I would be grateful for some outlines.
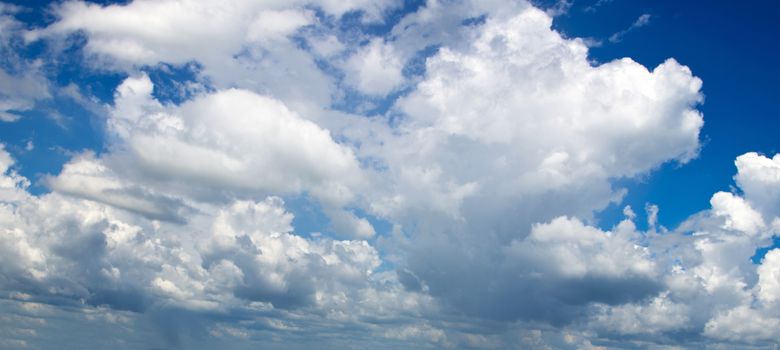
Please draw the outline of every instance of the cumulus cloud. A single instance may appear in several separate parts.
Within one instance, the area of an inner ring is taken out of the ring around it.
[[[514,195],[552,191],[591,179],[631,176],[648,171],[662,162],[674,159],[684,162],[696,155],[702,117],[693,107],[700,101],[700,80],[691,76],[689,69],[669,60],[651,72],[627,58],[593,68],[586,59],[587,48],[578,41],[564,39],[550,29],[550,18],[538,10],[528,9],[509,19],[489,19],[485,25],[474,30],[472,46],[458,50],[445,47],[427,61],[425,78],[412,93],[397,102],[397,108],[406,115],[399,126],[400,137],[393,135],[380,141],[386,146],[375,152],[392,166],[397,165],[398,171],[417,168],[431,176],[443,176],[436,182],[462,186],[476,181],[483,193],[490,187],[504,186]],[[594,197],[607,201],[611,194],[607,191]],[[490,178],[484,176],[480,169],[490,169]],[[652,140],[667,139],[660,145]]]
[[[763,340],[777,341],[777,331],[780,330],[780,319],[771,317],[768,318],[760,313],[745,306],[741,306],[731,310],[729,310],[718,315],[706,325],[705,334],[713,338],[734,341],[747,341],[752,343]]]
[[[103,164],[91,153],[86,153],[75,158],[65,165],[59,176],[47,178],[47,185],[52,189],[60,193],[73,195],[83,198],[100,202],[137,213],[153,219],[173,221],[184,221],[183,215],[186,210],[186,205],[180,200],[155,193],[145,188],[131,184],[126,184],[109,168]]]
[[[412,242],[399,253],[407,257],[406,267],[439,297],[459,309],[490,318],[508,319],[541,317],[537,312],[508,306],[517,298],[530,298],[546,292],[505,277],[520,274],[522,263],[511,264],[505,248],[531,234],[533,224],[548,222],[560,216],[574,216],[588,220],[594,212],[623,197],[622,189],[613,189],[609,179],[641,175],[668,161],[686,162],[697,154],[702,115],[694,108],[701,100],[701,81],[674,60],[668,60],[651,71],[627,58],[594,67],[587,59],[587,47],[579,40],[565,39],[551,29],[551,17],[537,9],[528,7],[486,17],[484,24],[467,27],[469,42],[444,45],[426,61],[426,70],[417,87],[394,103],[394,112],[401,114],[396,127],[358,123],[354,129],[347,127],[341,132],[359,143],[358,157],[372,159],[378,164],[369,174],[381,186],[369,194],[372,213],[399,223]],[[653,282],[637,284],[647,287],[628,299],[655,290]],[[562,304],[549,314],[560,312],[558,321],[568,321],[573,315],[565,316]],[[583,260],[599,252],[584,251]],[[434,10],[425,7],[417,15]],[[595,278],[588,286],[598,285]],[[483,285],[496,285],[486,290]]]
[[[777,216],[780,211],[780,157],[777,155],[771,158],[760,155],[754,152],[750,152],[737,157],[735,163],[738,170],[735,180],[740,188],[744,191],[746,199],[752,203],[756,208],[762,212],[767,220]]]
[[[761,301],[770,305],[772,305],[780,300],[780,249],[774,249],[768,252],[767,252],[757,270],[759,276],[759,280],[757,284],[758,296]]]
[[[27,195],[21,178],[7,171],[2,178],[4,198],[0,213],[2,250],[0,282],[4,291],[26,292],[31,301],[70,305],[108,306],[112,309],[151,313],[163,310],[226,314],[237,311],[263,314],[275,310],[304,310],[308,313],[341,315],[350,318],[365,313],[379,316],[383,311],[370,309],[383,306],[375,294],[393,291],[391,284],[375,291],[382,283],[375,279],[380,262],[377,250],[365,241],[307,239],[292,232],[293,215],[285,210],[283,201],[277,197],[268,197],[261,201],[237,201],[214,210],[190,214],[186,223],[157,221],[137,215],[137,211],[123,211],[112,208],[122,206],[110,202],[106,204],[51,193],[40,197]],[[350,302],[362,299],[360,312]],[[407,295],[405,303],[414,303],[415,295]]]
[[[350,197],[349,193],[339,193],[339,181],[359,181],[358,166],[352,151],[335,143],[329,132],[302,118],[274,99],[245,90],[231,89],[201,96],[174,108],[167,108],[152,98],[152,84],[147,76],[129,78],[118,87],[114,112],[108,122],[110,130],[117,137],[116,144],[117,152],[126,151],[141,168],[164,178],[186,178],[207,188],[224,189],[254,190],[280,193],[306,190],[314,192],[335,202],[342,202]]]
[[[61,192],[101,201],[158,218],[179,219],[186,205],[175,197],[182,197],[204,201],[219,201],[231,198],[251,198],[271,194],[292,194],[307,193],[318,199],[334,219],[337,232],[345,236],[370,237],[375,233],[369,222],[341,209],[355,198],[354,192],[364,186],[364,180],[353,151],[335,142],[328,131],[300,117],[277,100],[245,90],[233,89],[204,94],[177,106],[163,105],[152,96],[153,85],[147,75],[127,78],[117,89],[114,106],[107,122],[111,140],[112,153],[100,159],[87,155],[66,165],[62,173],[47,180],[52,188]]]
[[[338,18],[347,13],[360,13],[361,21],[367,23],[381,22],[384,13],[399,5],[396,0],[368,1],[361,0],[347,1],[236,1],[229,4],[204,1],[159,1],[141,0],[123,4],[102,5],[81,1],[67,1],[53,6],[52,12],[59,20],[46,28],[29,31],[26,35],[27,42],[41,39],[62,40],[74,35],[82,35],[87,39],[83,49],[93,67],[120,71],[131,71],[140,66],[154,66],[160,63],[180,65],[196,62],[203,67],[198,77],[221,88],[238,87],[247,88],[282,100],[295,110],[307,112],[306,118],[315,118],[322,108],[334,102],[333,86],[336,82],[318,67],[315,58],[292,37],[306,27],[316,27],[315,33],[330,30],[319,19]]]
[[[657,281],[663,284],[662,291],[651,298],[619,305],[593,304],[584,326],[603,336],[629,335],[638,341],[676,343],[674,334],[687,334],[690,338],[706,342],[728,341],[739,344],[766,345],[777,341],[776,334],[778,330],[777,314],[771,305],[774,301],[775,253],[771,250],[759,265],[751,264],[750,258],[757,248],[767,244],[767,239],[756,232],[754,226],[740,226],[746,230],[736,229],[728,215],[742,215],[744,208],[729,207],[727,215],[720,209],[716,209],[718,197],[724,197],[723,192],[713,195],[713,209],[696,215],[675,231],[658,234],[652,231],[646,233],[647,251],[652,257],[658,273]]]
[[[392,91],[405,81],[402,73],[403,63],[394,50],[393,46],[383,43],[381,39],[375,39],[357,52],[346,62],[345,66],[347,74],[347,82],[362,92],[372,95],[384,95]]]
[[[597,306],[592,319],[592,326],[606,332],[627,335],[639,335],[658,334],[667,331],[674,331],[687,330],[690,324],[690,308],[687,304],[670,300],[668,292],[664,292],[645,303],[632,303],[611,307],[602,304]]]
[[[637,234],[629,221],[624,222],[615,232],[606,233],[592,227],[587,226],[575,219],[559,217],[549,223],[535,225],[528,237],[521,241],[516,241],[509,247],[510,255],[524,260],[519,266],[533,266],[537,272],[549,278],[556,276],[575,279],[581,279],[587,276],[618,277],[629,275],[653,277],[655,268],[643,248],[634,244],[638,237],[631,237]]]
[[[88,35],[89,41],[86,48],[89,52],[132,64],[154,64],[160,61],[179,64],[194,60],[208,64],[215,63],[213,59],[238,54],[247,41],[288,35],[312,21],[312,14],[303,9],[308,5],[315,5],[327,14],[338,16],[349,11],[361,10],[373,15],[380,15],[387,8],[394,4],[390,1],[363,1],[359,0],[346,2],[334,1],[313,2],[307,1],[283,2],[276,1],[268,2],[239,1],[228,4],[195,1],[191,2],[141,0],[125,4],[101,5],[78,1],[69,1],[55,7],[55,14],[61,19],[44,30],[28,34],[30,40],[43,36],[82,30]],[[205,48],[203,42],[209,42]]]
[[[332,334],[369,347],[472,347],[595,348],[595,344],[650,346],[680,341],[766,345],[778,339],[778,250],[771,250],[757,266],[750,261],[757,248],[768,245],[778,225],[778,159],[750,153],[737,157],[737,193],[715,192],[708,208],[673,230],[657,229],[658,206],[647,205],[649,230],[637,230],[633,209],[624,207],[625,220],[611,228],[597,228],[593,215],[626,195],[613,180],[643,176],[669,161],[684,164],[698,155],[703,82],[672,58],[649,70],[629,57],[594,66],[584,40],[565,38],[553,29],[551,15],[524,2],[485,1],[429,2],[400,19],[385,36],[339,29],[342,15],[358,16],[361,25],[379,21],[396,2],[193,2],[137,0],[126,4],[100,5],[71,0],[52,7],[56,19],[50,26],[28,32],[27,39],[55,40],[80,32],[89,63],[125,74],[106,110],[106,145],[102,153],[81,152],[44,181],[53,192],[35,196],[26,191],[29,181],[15,172],[13,157],[0,148],[0,288],[11,305],[65,306],[134,327],[148,317],[175,343],[186,326],[222,340],[319,346],[344,347]],[[204,67],[195,79],[204,86],[176,103],[158,99],[152,79],[140,67],[193,64]],[[288,196],[316,202],[332,232],[308,234],[293,227],[295,215],[282,198]],[[404,91],[378,115],[364,116],[338,110],[354,91],[371,100]],[[392,227],[387,235],[372,225],[373,218]],[[631,28],[647,25],[649,17],[641,17]],[[13,335],[13,342],[35,338]]]
[[[763,231],[766,227],[761,214],[756,211],[742,198],[726,192],[719,192],[714,194],[710,202],[712,206],[714,214],[725,219],[723,226],[724,229],[731,229],[753,235]]]

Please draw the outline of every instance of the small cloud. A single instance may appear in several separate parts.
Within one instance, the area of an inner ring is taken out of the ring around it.
[[[599,39],[592,37],[588,37],[584,38],[581,38],[582,42],[588,47],[591,48],[599,47],[603,46],[603,41]]]
[[[624,36],[635,29],[643,27],[649,24],[651,19],[651,14],[643,14],[637,18],[632,25],[625,29],[615,33],[608,38],[609,42],[616,43],[621,42]]]
[[[645,210],[647,215],[647,219],[648,227],[653,230],[655,229],[658,223],[658,218],[659,208],[656,204],[647,203],[645,206]]]
[[[651,16],[650,14],[642,14],[634,23],[631,27],[636,28],[644,26],[648,24],[650,20]]]
[[[597,1],[591,5],[585,7],[584,10],[586,12],[593,13],[597,11],[599,7],[603,6],[612,2],[614,1],[612,0],[599,0]]]
[[[556,4],[549,8],[547,8],[545,12],[552,17],[556,17],[567,14],[571,8],[573,4],[573,0],[558,0]]]
[[[624,215],[627,219],[632,220],[637,217],[636,216],[635,212],[632,209],[630,205],[628,205],[624,207],[623,212]]]

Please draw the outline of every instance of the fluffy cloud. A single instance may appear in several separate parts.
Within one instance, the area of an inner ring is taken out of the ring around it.
[[[609,333],[616,333],[626,335],[637,335],[658,334],[667,331],[674,331],[687,330],[690,324],[690,308],[687,304],[671,301],[667,291],[645,303],[633,303],[610,307],[602,304],[597,306],[591,321],[593,326]]]
[[[162,1],[143,0],[122,4],[101,5],[80,1],[67,1],[52,7],[52,12],[59,20],[43,29],[29,31],[26,36],[27,42],[42,39],[62,39],[74,35],[83,35],[86,41],[83,49],[92,65],[102,69],[129,71],[141,66],[155,66],[162,63],[178,66],[196,62],[202,67],[198,78],[222,88],[237,87],[247,88],[280,99],[296,111],[306,112],[304,117],[313,118],[334,101],[335,80],[319,69],[315,58],[292,37],[307,27],[313,28],[313,42],[320,32],[331,31],[327,24],[347,13],[360,13],[361,22],[371,23],[381,21],[385,12],[399,5],[397,0],[367,1],[362,0],[346,1],[235,1],[231,3],[202,1]]]
[[[510,18],[488,18],[485,24],[471,29],[471,45],[464,47],[443,47],[433,56],[427,59],[425,76],[415,90],[395,103],[402,116],[396,129],[375,126],[372,134],[348,129],[342,132],[360,140],[360,156],[378,160],[381,167],[389,168],[378,176],[394,178],[388,194],[374,201],[374,212],[393,218],[403,217],[407,208],[426,209],[456,217],[468,214],[469,198],[490,198],[491,212],[504,216],[508,206],[525,201],[519,217],[529,217],[523,226],[565,214],[585,217],[621,195],[611,189],[607,179],[642,174],[668,160],[686,161],[697,154],[702,117],[693,107],[700,101],[700,80],[691,76],[690,70],[671,60],[650,71],[627,58],[595,67],[587,61],[587,49],[580,41],[565,39],[550,29],[550,18],[539,10],[529,8]],[[530,202],[546,202],[553,192],[578,194],[556,203],[544,203],[545,209],[534,209]],[[556,206],[562,209],[556,213],[537,213]],[[497,216],[492,222],[506,220]]]
[[[345,67],[348,83],[367,94],[374,95],[384,95],[390,92],[404,82],[404,78],[402,74],[403,63],[394,51],[393,46],[383,43],[381,39],[375,39],[357,52],[346,62]]]
[[[394,5],[392,1],[363,1],[359,0],[347,2],[333,1],[314,2],[308,1],[272,1],[268,2],[238,1],[230,3],[195,1],[157,1],[141,0],[122,5],[118,4],[106,6],[79,1],[68,1],[56,7],[54,12],[61,19],[45,30],[29,34],[30,40],[40,36],[84,30],[89,39],[86,49],[91,53],[108,56],[113,59],[132,64],[153,64],[160,62],[179,64],[194,60],[208,64],[215,63],[214,59],[222,59],[239,53],[247,42],[289,35],[297,29],[312,22],[312,14],[304,8],[315,5],[329,15],[339,16],[349,11],[364,10],[369,17],[380,15],[386,9]],[[210,44],[204,48],[203,42]]]
[[[47,185],[52,189],[60,193],[100,202],[140,214],[153,219],[173,221],[184,221],[183,215],[186,210],[186,206],[181,200],[160,194],[143,187],[123,182],[112,170],[104,165],[91,153],[87,153],[72,159],[69,163],[65,164],[60,174],[56,177],[47,177]]]
[[[766,226],[760,213],[755,210],[742,198],[726,192],[719,192],[714,194],[710,202],[715,215],[725,219],[723,226],[724,229],[736,230],[750,235],[754,235],[765,230]]]
[[[705,330],[705,334],[713,338],[718,339],[736,341],[747,341],[753,343],[759,341],[777,341],[777,333],[780,328],[780,319],[776,318],[768,318],[760,313],[745,306],[741,306],[720,314],[708,323]]]
[[[780,158],[777,154],[772,158],[765,157],[754,152],[750,152],[737,157],[735,163],[738,169],[738,174],[734,177],[738,185],[744,192],[746,199],[756,206],[757,209],[761,210],[767,220],[776,217],[780,211]]]
[[[635,244],[638,238],[631,222],[627,220],[619,226],[615,232],[605,232],[585,225],[578,220],[561,217],[545,224],[535,225],[528,237],[521,241],[514,241],[509,248],[511,256],[516,256],[524,260],[517,265],[535,267],[537,273],[548,278],[559,276],[566,278],[580,279],[590,276],[595,276],[608,278],[630,275],[653,277],[655,268],[643,248]]]
[[[114,113],[109,121],[109,128],[117,137],[116,152],[126,152],[139,167],[164,179],[186,179],[208,189],[227,190],[253,190],[277,193],[294,192],[306,190],[341,204],[352,196],[339,182],[360,182],[358,165],[351,150],[336,144],[329,133],[311,122],[304,120],[274,99],[245,90],[231,89],[201,96],[174,108],[166,108],[152,98],[152,84],[147,76],[127,79],[117,90]]]
[[[668,60],[651,71],[627,58],[594,67],[587,59],[587,47],[579,40],[566,39],[551,29],[551,17],[532,7],[509,8],[513,11],[489,13],[481,25],[461,25],[468,17],[454,21],[468,42],[443,42],[437,52],[426,60],[425,72],[416,88],[395,102],[390,121],[358,122],[339,131],[359,145],[357,156],[374,162],[369,175],[378,188],[368,195],[372,213],[398,223],[410,242],[400,242],[399,254],[406,257],[405,268],[420,281],[411,285],[426,285],[432,293],[457,309],[483,317],[502,319],[554,318],[556,322],[569,322],[578,313],[555,297],[544,307],[506,307],[516,300],[551,294],[542,283],[537,288],[517,276],[541,265],[557,266],[555,262],[533,257],[535,239],[506,249],[529,235],[541,237],[545,225],[532,229],[534,224],[548,222],[556,228],[564,223],[558,216],[591,219],[592,213],[623,197],[622,189],[612,189],[611,179],[641,175],[668,161],[686,162],[697,154],[702,115],[694,108],[701,100],[701,81],[674,60]],[[633,243],[610,240],[600,243],[587,239],[602,234],[579,229],[571,251],[561,251],[575,261],[589,261],[614,254],[613,243],[627,250],[623,257],[633,256]],[[599,285],[602,276],[642,287],[635,291],[621,290],[615,300],[634,300],[657,288],[650,278],[631,269],[601,276],[580,277],[585,289]],[[404,50],[403,31],[391,44]],[[578,303],[585,304],[595,300],[583,293]],[[436,19],[417,17],[423,27]],[[414,15],[434,11],[426,6]],[[403,26],[415,27],[414,16]]]
[[[759,276],[759,280],[757,284],[758,296],[761,301],[770,305],[772,305],[780,300],[780,249],[774,249],[766,253],[766,254],[757,270]]]
[[[183,200],[220,201],[232,198],[254,198],[272,194],[292,194],[307,193],[319,200],[333,220],[335,230],[344,236],[369,237],[375,233],[369,222],[342,208],[355,198],[354,191],[363,188],[365,182],[356,158],[351,150],[334,142],[329,132],[300,117],[277,100],[245,90],[234,89],[201,95],[179,106],[165,106],[152,97],[153,85],[146,75],[127,79],[117,88],[114,105],[108,122],[112,153],[100,159],[88,154],[72,160],[59,175],[48,179],[49,185],[57,191],[107,203],[157,219],[181,220],[188,205]]]
[[[380,317],[388,307],[382,303],[393,297],[404,298],[396,308],[418,310],[426,298],[402,292],[377,271],[381,262],[377,250],[365,241],[339,241],[325,238],[307,239],[292,232],[293,215],[285,210],[283,201],[277,197],[269,197],[261,201],[239,201],[207,211],[191,213],[185,223],[169,223],[139,216],[136,211],[115,210],[116,203],[103,203],[51,193],[40,197],[26,195],[23,179],[7,170],[2,177],[3,204],[0,208],[0,250],[0,285],[4,292],[24,293],[29,301],[68,305],[84,304],[153,314],[162,310],[219,314],[232,319],[232,311],[255,316],[278,312],[299,313],[304,319],[324,317],[335,322],[354,322],[353,318],[369,315]],[[3,150],[0,159],[10,159]]]
[[[658,208],[649,204],[649,230],[637,230],[629,207],[624,221],[609,229],[594,226],[593,214],[622,199],[626,191],[613,185],[615,179],[640,177],[667,162],[686,163],[697,155],[703,118],[696,108],[702,101],[701,80],[672,58],[651,70],[628,58],[594,66],[582,40],[565,38],[551,28],[551,16],[525,2],[430,2],[402,18],[385,36],[341,30],[341,15],[356,13],[362,23],[379,20],[393,2],[219,2],[140,1],[104,6],[69,0],[52,8],[57,20],[47,28],[28,32],[28,39],[58,40],[59,35],[84,35],[86,56],[128,76],[116,88],[106,116],[107,146],[101,153],[81,152],[44,181],[54,192],[34,197],[24,189],[30,182],[15,173],[11,156],[0,149],[0,288],[14,305],[64,305],[128,325],[147,315],[167,334],[179,334],[176,323],[226,341],[288,341],[304,348],[318,346],[344,347],[332,333],[370,347],[490,347],[595,348],[593,344],[651,346],[657,343],[725,341],[762,346],[778,340],[778,250],[770,251],[758,266],[749,261],[756,249],[767,245],[778,229],[778,160],[751,153],[738,157],[736,183],[744,194],[719,192],[710,199],[711,208],[695,215],[675,230],[656,229]],[[175,103],[155,97],[155,84],[138,67],[191,64],[201,66],[195,94]],[[316,202],[332,232],[297,235],[285,196]],[[336,110],[354,98],[354,89],[373,103],[392,92],[403,91],[383,115],[363,116]],[[393,227],[388,234],[377,234],[366,213]],[[12,341],[33,339],[13,334]]]
[[[770,244],[770,237],[777,234],[776,230],[767,226],[761,213],[755,209],[749,198],[745,189],[746,197],[724,192],[715,193],[711,200],[712,209],[693,216],[673,232],[647,233],[648,249],[661,273],[665,291],[649,301],[610,307],[599,305],[590,325],[604,334],[647,334],[637,330],[655,333],[654,339],[663,339],[664,333],[685,332],[718,341],[724,340],[743,344],[764,345],[774,343],[780,326],[775,308],[777,276],[777,249],[770,250],[757,266],[749,260],[757,249]],[[751,176],[771,176],[771,170],[761,174],[753,170],[747,170]],[[737,179],[746,178],[745,167],[738,167]],[[737,158],[751,157],[750,153]]]

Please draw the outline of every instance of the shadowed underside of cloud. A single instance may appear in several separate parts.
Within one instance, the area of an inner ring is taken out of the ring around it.
[[[674,231],[637,230],[629,207],[624,220],[609,230],[593,227],[593,214],[622,199],[626,190],[613,185],[615,179],[640,177],[668,162],[686,163],[698,155],[703,116],[696,108],[702,101],[701,80],[672,58],[650,70],[628,58],[593,66],[583,40],[565,38],[551,28],[551,16],[525,2],[479,1],[429,2],[403,15],[385,35],[369,31],[400,6],[394,2],[235,2],[229,3],[137,0],[120,6],[67,1],[50,8],[57,20],[45,28],[15,30],[16,40],[65,44],[72,35],[83,35],[84,69],[108,70],[128,76],[113,90],[113,99],[105,108],[105,151],[76,153],[59,173],[44,178],[52,192],[33,196],[10,154],[0,147],[0,288],[7,316],[0,317],[0,347],[53,344],[84,345],[66,335],[72,332],[89,335],[111,327],[118,348],[180,347],[367,348],[564,348],[682,346],[762,346],[779,341],[780,250],[771,250],[758,266],[748,259],[780,230],[780,158],[748,153],[737,158],[736,182],[742,193],[714,193],[710,209],[694,215]],[[202,66],[180,103],[161,100],[147,68],[194,63]],[[297,232],[292,220],[308,214],[287,205],[283,198],[306,198],[322,210],[329,233]],[[424,54],[424,69],[413,74],[405,67]],[[389,222],[389,232],[377,233],[377,221]],[[351,15],[359,18],[350,30],[344,25]],[[386,110],[378,115],[361,115],[360,110]]]

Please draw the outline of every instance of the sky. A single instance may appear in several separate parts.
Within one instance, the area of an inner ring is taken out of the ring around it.
[[[186,0],[78,1],[0,1],[0,349],[367,349],[775,349],[780,343],[780,159],[776,134],[780,131],[777,2],[765,1],[515,0],[378,0],[208,1]]]

